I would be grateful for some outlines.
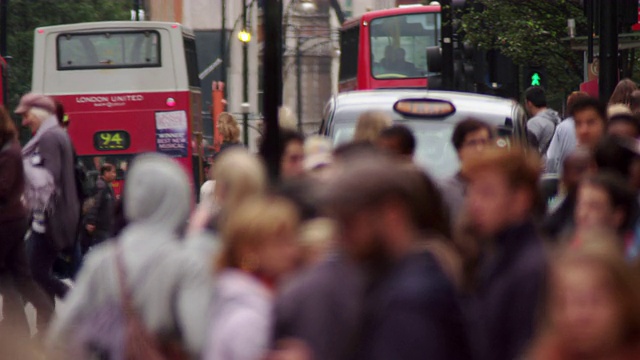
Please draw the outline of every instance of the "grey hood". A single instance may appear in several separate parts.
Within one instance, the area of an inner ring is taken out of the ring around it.
[[[189,188],[189,181],[183,169],[176,162],[165,156],[158,154],[145,154],[136,158],[128,174],[125,187],[124,202],[125,216],[131,224],[129,228],[144,229],[151,233],[161,233],[177,234],[186,223],[190,211],[191,195]],[[149,242],[154,240],[150,237]]]
[[[535,116],[547,119],[551,121],[554,125],[558,125],[562,120],[557,111],[550,109],[545,109],[540,112]]]

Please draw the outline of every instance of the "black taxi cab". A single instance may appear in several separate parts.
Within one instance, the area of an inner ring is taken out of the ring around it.
[[[492,96],[458,92],[423,90],[391,89],[387,90],[358,91],[341,93],[332,97],[326,105],[319,134],[330,137],[336,146],[352,139],[356,123],[360,114],[366,111],[380,111],[389,115],[395,124],[407,125],[413,131],[416,141],[415,161],[436,178],[444,178],[452,175],[459,169],[459,161],[451,140],[452,133],[457,123],[469,117],[484,121],[496,127],[499,136],[497,141],[499,146],[510,146],[515,143],[526,144],[526,112],[516,101]]]

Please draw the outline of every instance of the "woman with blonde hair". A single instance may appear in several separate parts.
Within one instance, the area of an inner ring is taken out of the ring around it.
[[[246,149],[238,147],[224,152],[216,161],[212,176],[216,183],[210,198],[203,199],[191,218],[187,234],[195,234],[208,227],[214,230],[217,226],[216,222],[219,218],[230,212],[246,199],[261,195],[266,191],[267,183],[267,177],[266,168],[259,158],[249,153]]]
[[[392,119],[386,114],[380,111],[366,111],[359,116],[355,128],[353,140],[355,142],[373,142],[377,140],[381,132],[385,129],[391,127],[392,123]]]
[[[298,250],[296,236],[299,221],[299,217],[293,204],[281,198],[262,197],[242,204],[230,214],[222,229],[222,248],[217,259],[215,298],[211,306],[210,329],[204,354],[204,359],[249,360],[262,358],[268,347],[272,322],[273,292],[282,277],[293,270],[298,260]]]
[[[238,148],[230,151],[220,158],[215,166],[213,175],[216,180],[216,186],[213,193],[215,203],[219,206],[221,211],[226,213],[231,212],[246,199],[261,195],[266,191],[267,183],[267,175],[265,167],[261,160],[254,155],[250,154],[247,150]]]
[[[542,330],[528,359],[538,360],[607,359],[640,359],[640,288],[636,274],[625,262],[621,251],[615,240],[615,235],[603,232],[597,232],[598,236],[592,236],[577,248],[565,248],[552,264],[550,273],[546,312]]]
[[[235,118],[231,113],[224,112],[219,115],[218,122],[218,130],[223,139],[223,141],[220,147],[218,154],[231,147],[236,146],[240,144],[240,128]]]

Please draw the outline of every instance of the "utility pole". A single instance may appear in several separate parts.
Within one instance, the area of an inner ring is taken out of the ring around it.
[[[618,66],[618,1],[602,0],[600,2],[600,40],[599,44],[600,48],[600,62],[599,85],[599,96],[602,101],[607,103],[617,84],[619,75]]]
[[[299,29],[296,39],[296,77],[297,107],[297,127],[299,132],[302,132],[302,118],[303,114],[302,103],[302,72],[301,68],[302,64],[302,58],[301,49],[302,41],[300,35]]]
[[[262,154],[267,164],[270,176],[273,181],[277,180],[279,175],[280,160],[279,147],[279,133],[278,112],[282,102],[282,0],[271,0],[268,5],[264,6],[264,24],[265,38],[263,58],[264,94],[264,101],[265,131],[264,140],[262,146]]]
[[[440,0],[441,8],[441,22],[442,26],[441,33],[442,66],[442,85],[444,90],[454,90],[454,59],[453,36],[453,15],[452,0]]]
[[[242,15],[243,19],[243,30],[247,35],[243,41],[242,39],[243,67],[243,105],[242,103],[243,111],[243,140],[245,147],[249,148],[248,125],[248,105],[249,101],[248,70],[248,45],[251,37],[249,32],[247,28],[247,5],[245,0],[243,0],[243,11]]]

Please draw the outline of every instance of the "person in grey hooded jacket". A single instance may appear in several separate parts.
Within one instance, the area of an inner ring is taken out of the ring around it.
[[[126,276],[126,284],[132,294],[134,307],[147,330],[162,343],[178,341],[193,359],[198,357],[204,343],[208,321],[207,314],[214,281],[200,275],[204,272],[210,273],[210,268],[203,269],[199,262],[193,261],[178,239],[189,215],[191,195],[187,176],[178,164],[166,157],[158,154],[145,154],[136,159],[126,178],[124,207],[129,223],[115,242],[109,242],[98,245],[89,253],[77,279],[76,285],[70,292],[63,306],[51,326],[47,344],[54,354],[63,354],[69,350],[86,320],[101,309],[106,303],[120,302],[120,288],[115,259],[116,249],[120,249]]]
[[[557,112],[547,107],[547,102],[544,89],[538,86],[528,88],[525,92],[525,108],[531,117],[527,123],[527,130],[530,143],[535,147],[542,156],[546,154],[555,131],[556,126],[560,123],[561,119]]]

